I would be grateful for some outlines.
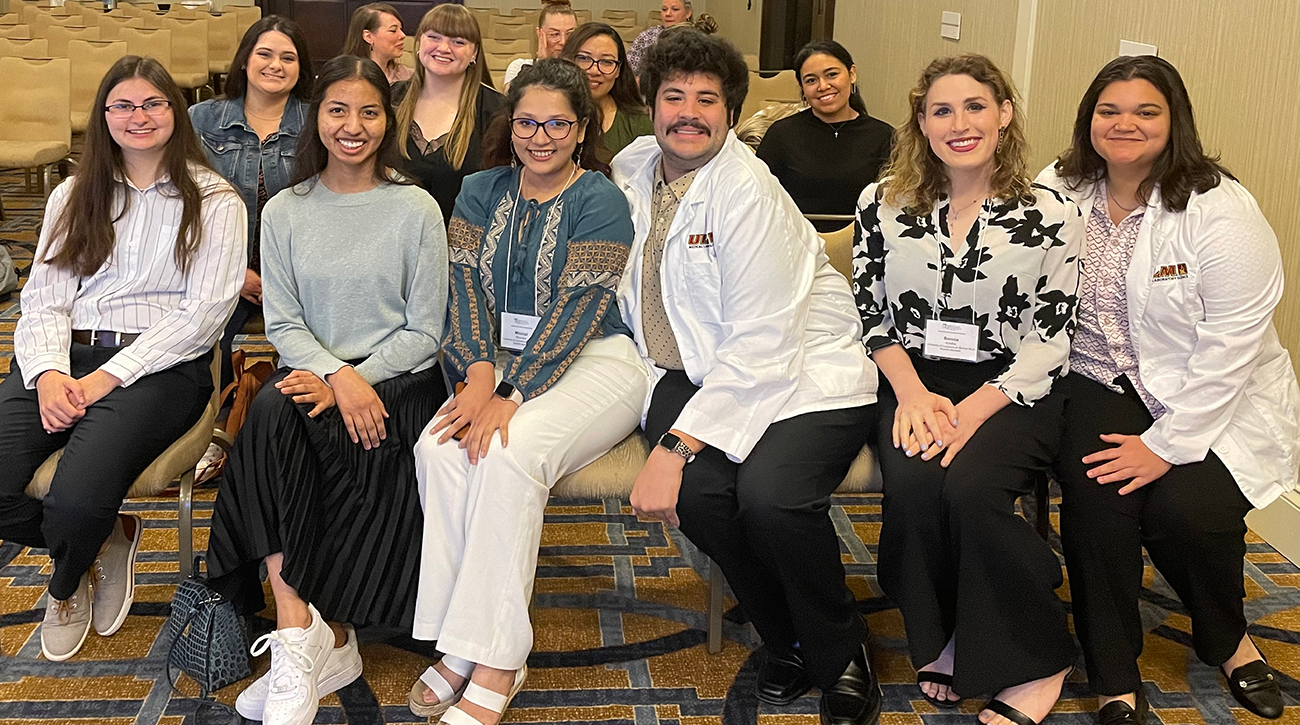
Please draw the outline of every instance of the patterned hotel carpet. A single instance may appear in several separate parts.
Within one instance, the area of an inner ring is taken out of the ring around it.
[[[808,696],[782,711],[758,705],[752,693],[756,661],[751,655],[755,642],[738,609],[730,611],[722,653],[706,654],[703,630],[707,588],[699,572],[706,571],[699,556],[658,524],[638,521],[625,504],[591,501],[548,508],[538,574],[532,676],[507,715],[510,722],[666,725],[817,723],[815,697]],[[183,683],[188,697],[172,695],[161,674],[165,646],[156,640],[175,583],[177,538],[175,500],[161,498],[129,501],[124,508],[144,516],[147,526],[138,567],[137,600],[123,629],[109,640],[91,634],[82,652],[70,662],[50,663],[40,657],[38,631],[49,564],[43,552],[0,542],[0,725],[39,723],[187,724],[196,722],[196,687]],[[958,713],[940,712],[919,697],[907,657],[901,618],[875,585],[874,565],[880,516],[878,496],[840,497],[833,511],[851,584],[871,625],[876,663],[885,686],[884,725],[974,725],[977,702]],[[1214,670],[1198,662],[1190,651],[1189,618],[1166,584],[1148,567],[1142,607],[1148,635],[1141,665],[1156,724],[1210,725],[1264,722],[1236,707]],[[1300,571],[1252,534],[1244,573],[1251,631],[1264,653],[1281,670],[1289,705],[1284,723],[1300,720]],[[377,723],[417,722],[404,705],[409,685],[429,660],[425,648],[392,633],[363,631],[364,678],[324,701],[316,723]],[[7,221],[0,223],[0,235],[24,272],[29,265],[40,219],[41,198],[21,193],[21,175],[0,175]],[[1080,674],[1074,674],[1047,725],[1095,723],[1094,703]],[[8,373],[18,301],[0,298],[0,375]],[[204,491],[196,505],[197,547],[205,545],[214,492]],[[218,693],[229,704],[245,682]],[[259,673],[268,666],[265,656],[255,663]]]

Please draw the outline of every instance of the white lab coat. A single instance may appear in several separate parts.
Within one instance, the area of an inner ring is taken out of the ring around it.
[[[673,427],[724,451],[733,461],[743,461],[771,423],[811,412],[874,404],[878,373],[861,343],[861,324],[847,280],[830,265],[820,237],[763,163],[730,130],[722,151],[699,170],[670,227],[660,270],[664,305],[680,349],[685,373],[701,390],[688,402]],[[617,291],[620,311],[648,365],[640,302],[643,248],[651,226],[655,167],[662,155],[655,137],[639,137],[613,160],[613,180],[628,198],[636,231],[627,267]]]
[[[1215,189],[1192,196],[1184,212],[1170,212],[1161,205],[1158,188],[1147,205],[1125,280],[1130,328],[1142,384],[1167,410],[1141,438],[1151,450],[1174,465],[1203,461],[1210,449],[1218,455],[1252,505],[1260,509],[1296,486],[1300,451],[1300,389],[1287,351],[1282,346],[1271,320],[1284,288],[1278,241],[1252,196],[1238,183],[1225,177]],[[1050,166],[1037,180],[1074,199],[1087,219],[1093,207],[1094,186],[1072,191]]]

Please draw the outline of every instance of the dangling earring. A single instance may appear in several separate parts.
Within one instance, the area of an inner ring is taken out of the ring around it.
[[[1000,127],[998,134],[998,140],[995,149],[995,154],[999,153],[1003,150],[1005,139],[1006,127]]]
[[[580,165],[580,163],[583,147],[583,142],[580,141],[577,145],[574,153],[572,158],[575,164]]]
[[[511,152],[511,168],[514,169],[518,167],[520,162],[516,152],[515,151],[512,143]]]

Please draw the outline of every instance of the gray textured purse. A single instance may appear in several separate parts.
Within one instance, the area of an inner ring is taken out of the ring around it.
[[[232,603],[208,585],[203,569],[203,556],[196,556],[192,575],[179,585],[171,603],[171,612],[165,626],[170,641],[166,665],[168,681],[175,687],[174,667],[189,675],[200,686],[200,697],[206,699],[218,690],[251,675],[246,630]]]

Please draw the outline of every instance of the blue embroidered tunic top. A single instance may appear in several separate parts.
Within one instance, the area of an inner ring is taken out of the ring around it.
[[[544,203],[519,198],[519,169],[499,167],[467,176],[457,200],[448,231],[451,273],[448,332],[443,346],[451,377],[464,380],[470,365],[482,361],[497,361],[499,352],[506,352],[504,378],[528,400],[536,397],[553,385],[590,339],[616,334],[631,335],[617,309],[616,290],[627,260],[634,232],[626,197],[604,175],[590,171],[580,174],[562,194]],[[520,352],[500,351],[501,312],[541,317],[527,345]]]

